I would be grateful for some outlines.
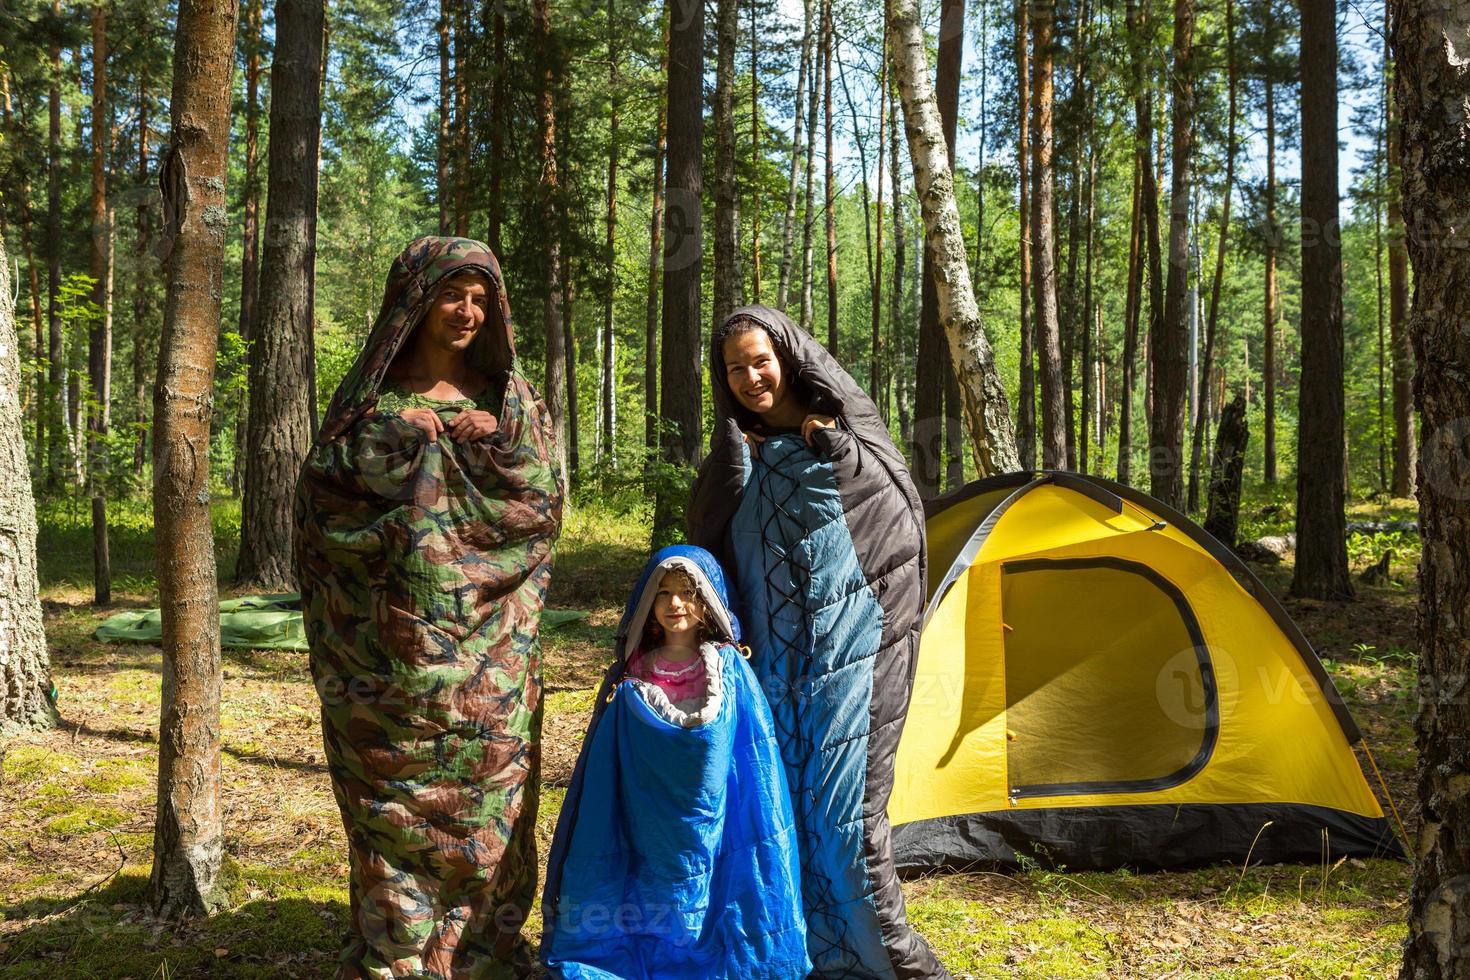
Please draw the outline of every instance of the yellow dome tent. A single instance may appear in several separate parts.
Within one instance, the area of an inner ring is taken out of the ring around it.
[[[1184,516],[1136,490],[1098,478],[1062,472],[1008,474],[974,483],[929,504],[930,592],[908,719],[900,741],[889,813],[899,868],[1032,861],[1069,868],[1174,867],[1226,861],[1270,862],[1360,856],[1404,856],[1352,752],[1361,734],[1313,650],[1277,601],[1234,554]]]

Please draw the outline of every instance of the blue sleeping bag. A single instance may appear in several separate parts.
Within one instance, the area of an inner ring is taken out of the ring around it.
[[[617,659],[605,677],[558,822],[548,862],[541,956],[552,975],[569,979],[593,978],[714,980],[744,978],[795,980],[810,972],[801,904],[796,833],[779,750],[766,701],[736,645],[740,636],[718,563],[703,549],[677,545],[654,554],[633,593],[618,632]],[[658,577],[670,567],[681,567],[693,576],[724,642],[703,646],[711,693],[695,718],[683,716],[643,682],[624,676],[628,654],[642,632]]]

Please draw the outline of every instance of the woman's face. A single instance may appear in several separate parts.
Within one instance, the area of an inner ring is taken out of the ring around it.
[[[430,304],[421,329],[421,341],[442,350],[462,353],[469,348],[484,325],[488,314],[490,299],[488,287],[483,278],[477,275],[457,276],[441,286]]]
[[[703,619],[703,605],[692,582],[686,576],[675,573],[665,572],[659,583],[653,604],[653,615],[665,634],[665,641],[671,645],[680,645],[681,640],[695,637]]]
[[[723,345],[727,381],[737,401],[746,409],[760,415],[766,415],[781,406],[788,397],[789,387],[783,375],[782,367],[766,329],[751,329],[727,338]]]

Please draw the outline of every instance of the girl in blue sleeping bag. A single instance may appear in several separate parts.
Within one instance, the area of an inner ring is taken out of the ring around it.
[[[617,631],[615,660],[604,679],[554,834],[543,901],[542,959],[552,975],[570,980],[614,978],[621,980],[798,980],[809,973],[795,828],[780,754],[767,702],[738,646],[740,635],[722,570],[708,551],[686,545],[657,551],[643,571]],[[698,654],[672,649],[685,626],[697,630]]]

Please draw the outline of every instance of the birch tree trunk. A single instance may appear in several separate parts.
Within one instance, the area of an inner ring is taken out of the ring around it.
[[[36,548],[37,524],[31,481],[23,478],[0,481],[0,735],[53,727],[58,720],[52,701],[49,659],[40,603]],[[20,346],[14,319],[15,308],[10,289],[11,278],[3,238],[0,240],[0,330],[0,460],[9,474],[26,474],[28,469],[20,394],[21,386]]]
[[[151,888],[153,911],[170,918],[209,913],[226,899],[220,873],[224,844],[220,798],[220,662],[218,598],[208,491],[211,406],[227,221],[225,187],[231,101],[230,81],[237,12],[237,0],[180,0],[176,35],[169,149],[162,162],[168,289],[154,400],[155,431],[153,496],[163,655],[158,792]]]
[[[250,353],[246,472],[236,584],[256,591],[285,592],[294,588],[292,510],[296,478],[311,443],[311,338],[313,326],[320,104],[324,7],[318,0],[278,0],[276,14],[278,40],[272,62],[266,229],[262,268],[260,315]]]
[[[890,57],[903,106],[905,126],[928,245],[934,258],[940,315],[960,387],[977,473],[982,476],[1013,471],[1019,467],[1009,404],[985,334],[971,284],[950,166],[935,94],[931,86],[924,39],[915,0],[889,0]]]
[[[1408,325],[1418,369],[1414,385],[1422,424],[1418,494],[1423,551],[1418,575],[1419,704],[1415,724],[1419,758],[1417,773],[1421,821],[1402,975],[1405,980],[1449,980],[1470,975],[1470,851],[1465,848],[1465,829],[1470,823],[1470,711],[1465,698],[1466,677],[1470,672],[1470,554],[1464,544],[1470,537],[1470,420],[1470,388],[1464,383],[1470,364],[1467,326],[1470,322],[1470,252],[1464,247],[1470,223],[1470,170],[1466,164],[1466,135],[1470,128],[1470,87],[1460,46],[1470,33],[1470,4],[1462,0],[1394,0],[1392,38],[1396,65],[1395,92],[1402,114],[1403,215],[1416,286]]]

